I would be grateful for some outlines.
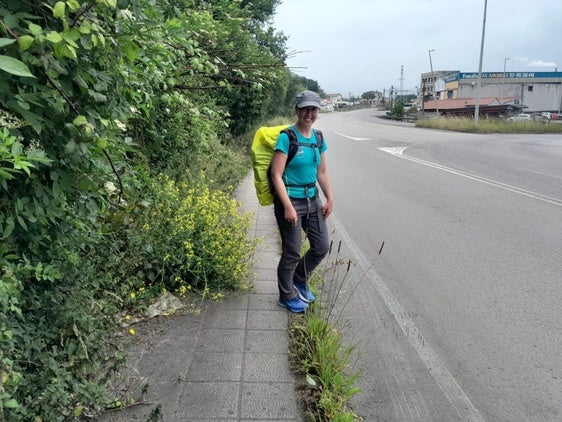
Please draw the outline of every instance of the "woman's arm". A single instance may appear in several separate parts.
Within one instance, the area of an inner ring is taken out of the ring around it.
[[[326,199],[326,203],[324,204],[322,212],[326,219],[332,212],[334,203],[332,189],[325,156],[323,152],[321,155],[321,160],[320,164],[318,168],[317,177],[318,181]]]
[[[271,164],[271,172],[274,186],[277,198],[279,199],[284,208],[284,214],[286,221],[287,221],[296,226],[297,222],[297,215],[288,195],[282,177],[286,164],[287,158],[287,154],[277,150],[274,153]]]

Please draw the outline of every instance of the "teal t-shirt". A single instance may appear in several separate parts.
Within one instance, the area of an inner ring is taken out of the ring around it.
[[[312,144],[314,147],[299,145],[297,152],[293,158],[287,165],[283,174],[283,178],[289,197],[294,198],[307,198],[305,185],[315,184],[317,179],[317,170],[321,159],[320,155],[328,149],[324,139],[319,152],[317,147],[317,140],[315,131],[313,130],[310,138],[306,138],[298,132],[294,126],[290,127],[296,134],[299,143]],[[281,133],[278,138],[274,149],[282,152],[288,155],[289,147],[289,137],[286,133]],[[317,187],[308,188],[308,197],[314,197],[317,193]]]

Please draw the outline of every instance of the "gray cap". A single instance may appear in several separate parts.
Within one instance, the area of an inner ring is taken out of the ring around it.
[[[319,108],[322,108],[321,99],[318,93],[309,90],[305,90],[296,95],[296,108],[302,108],[311,106]]]

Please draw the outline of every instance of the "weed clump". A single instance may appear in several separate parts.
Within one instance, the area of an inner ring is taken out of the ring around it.
[[[350,373],[350,363],[355,350],[355,346],[345,346],[339,328],[339,319],[351,297],[364,279],[365,275],[352,288],[346,301],[340,304],[342,290],[352,267],[352,261],[340,259],[341,243],[340,241],[334,262],[320,274],[315,272],[310,283],[317,292],[318,300],[304,315],[293,316],[289,331],[292,362],[294,370],[304,376],[300,386],[301,398],[306,421],[334,421],[349,422],[361,420],[359,416],[348,407],[349,400],[360,391],[354,385],[360,373]],[[384,245],[383,241],[377,257],[381,255]],[[330,250],[332,256],[333,243]],[[368,272],[376,262],[376,258]]]

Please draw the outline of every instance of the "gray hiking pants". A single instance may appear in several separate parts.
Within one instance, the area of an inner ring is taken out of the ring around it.
[[[295,226],[285,220],[283,205],[276,199],[274,203],[274,211],[282,242],[282,252],[277,271],[280,300],[286,300],[297,296],[293,281],[306,284],[312,272],[319,264],[329,251],[329,236],[326,222],[322,214],[322,204],[318,196],[307,199],[300,199],[290,198],[298,217],[297,225]],[[310,248],[301,258],[302,236],[303,230],[309,240]]]

